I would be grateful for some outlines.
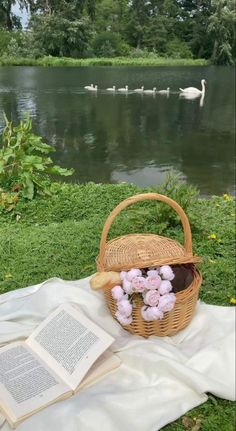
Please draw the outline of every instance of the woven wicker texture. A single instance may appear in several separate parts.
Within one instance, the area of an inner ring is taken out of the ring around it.
[[[173,265],[190,264],[191,272],[191,283],[186,287],[183,281],[183,289],[176,293],[176,302],[172,311],[164,313],[163,320],[145,321],[141,314],[141,308],[144,304],[139,294],[135,299],[135,306],[132,313],[133,320],[131,324],[123,327],[130,332],[144,337],[148,337],[152,335],[161,336],[168,336],[173,335],[186,326],[191,321],[196,304],[202,280],[201,275],[193,264],[202,260],[198,256],[194,256],[192,250],[192,238],[191,231],[188,219],[182,208],[173,200],[166,196],[154,193],[136,195],[125,200],[118,205],[109,215],[104,226],[100,243],[100,251],[97,261],[97,265],[98,271],[116,271],[127,270],[133,268],[146,268],[152,266],[159,266],[165,264]],[[135,234],[125,235],[107,242],[108,233],[112,223],[121,210],[134,203],[145,199],[161,201],[169,205],[176,211],[180,218],[184,233],[184,246],[173,240],[165,237],[153,234]],[[106,288],[104,292],[107,303],[111,313],[114,318],[117,310],[116,302],[112,297],[110,288]]]
[[[97,261],[97,265],[98,271],[115,271],[126,270],[132,268],[143,268],[156,265],[167,264],[196,263],[202,260],[198,257],[193,255],[192,248],[192,240],[191,231],[188,219],[182,208],[173,200],[163,195],[151,193],[136,195],[125,200],[118,205],[109,215],[103,229],[100,245],[100,252]],[[110,241],[106,242],[108,233],[115,218],[124,208],[134,203],[145,199],[162,201],[173,207],[180,217],[184,232],[184,246],[173,240],[162,236],[151,234],[132,234],[119,237]]]
[[[148,337],[153,335],[158,336],[170,336],[175,334],[188,325],[192,318],[197,301],[202,280],[201,274],[192,265],[193,277],[193,282],[185,289],[176,293],[176,301],[175,306],[172,311],[164,313],[164,317],[162,320],[150,321],[145,321],[141,315],[141,307],[144,305],[140,297],[137,297],[136,302],[136,306],[133,310],[132,314],[133,320],[131,324],[123,327],[131,333],[145,337]],[[115,314],[117,310],[116,302],[112,297],[110,289],[105,289],[104,292],[107,304],[112,315],[115,319]]]

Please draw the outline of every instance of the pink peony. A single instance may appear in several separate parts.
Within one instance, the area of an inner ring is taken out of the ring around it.
[[[128,300],[127,299],[123,299],[125,300],[122,300],[117,303],[117,307],[119,312],[120,313],[124,316],[129,317],[131,315],[132,311],[132,306]]]
[[[153,270],[155,269],[151,270],[148,270],[147,272],[147,276],[157,276],[159,272],[157,271],[159,270]]]
[[[176,297],[174,293],[168,293],[170,294],[166,294],[160,297],[159,301],[158,308],[163,312],[171,311],[174,307],[176,301]]]
[[[136,292],[141,293],[146,289],[146,280],[145,278],[140,276],[137,276],[133,278],[131,283],[132,285],[132,287]]]
[[[126,279],[127,273],[126,271],[121,271],[120,274],[120,279],[122,280]]]
[[[157,305],[159,301],[160,295],[158,291],[156,290],[150,290],[146,292],[143,297],[144,299],[145,304],[152,306],[152,307]]]
[[[123,286],[124,291],[128,294],[131,294],[132,292],[132,287],[131,282],[126,279],[124,279],[122,284]]]
[[[163,312],[157,307],[150,307],[146,308],[145,306],[141,308],[141,313],[143,318],[147,321],[158,320],[163,318]]]
[[[170,281],[168,280],[163,280],[161,283],[160,287],[159,288],[159,293],[162,295],[168,294],[172,289],[172,285]]]
[[[163,279],[168,280],[173,280],[175,276],[173,271],[171,267],[167,265],[163,265],[160,269],[160,275],[161,275]]]
[[[128,325],[132,323],[132,316],[126,317],[128,316],[125,316],[118,311],[115,314],[116,317],[119,322],[124,325]]]
[[[130,269],[132,270],[128,271],[126,277],[128,281],[132,281],[133,279],[133,278],[137,277],[142,276],[142,273],[140,269]]]
[[[118,301],[122,299],[124,296],[124,291],[121,286],[117,285],[118,286],[115,286],[111,289],[112,295],[113,298]]]
[[[161,279],[159,275],[151,275],[153,276],[148,276],[146,280],[146,288],[151,290],[154,289],[154,290],[159,288],[160,285],[162,280]]]

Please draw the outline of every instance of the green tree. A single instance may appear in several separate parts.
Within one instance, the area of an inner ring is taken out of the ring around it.
[[[65,17],[62,13],[58,14],[54,14],[47,15],[34,15],[30,25],[34,35],[35,45],[38,50],[41,51],[43,55],[79,57],[84,56],[88,47],[91,34],[91,30],[88,18],[84,17],[77,19],[71,20]]]
[[[48,15],[57,14],[63,14],[63,16],[72,19],[79,19],[85,10],[89,16],[94,19],[95,13],[95,8],[96,0],[29,0],[30,7],[31,13],[39,13]]]
[[[208,34],[212,37],[213,43],[212,56],[211,56],[213,63],[218,64],[232,64],[235,57],[235,51],[233,51],[235,48],[235,34],[236,12],[235,8],[236,4],[235,0],[212,0],[214,10],[213,14],[209,17]]]
[[[14,6],[17,2],[17,0],[0,0],[0,27],[6,28],[7,30],[11,31],[15,28],[21,28],[21,25],[19,17],[12,13],[12,6]],[[27,4],[27,0],[19,0],[18,3],[21,7],[27,7],[28,3]]]
[[[96,6],[95,15],[96,15],[95,26],[96,30],[98,33],[106,31],[110,31],[115,33],[119,33],[122,35],[127,23],[128,4],[127,0],[100,0],[96,2]]]

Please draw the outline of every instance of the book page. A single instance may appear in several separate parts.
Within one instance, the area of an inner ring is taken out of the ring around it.
[[[98,358],[89,370],[81,382],[76,390],[76,392],[82,389],[86,388],[97,381],[102,377],[111,371],[120,366],[121,362],[120,358],[115,354],[108,349]]]
[[[0,349],[0,405],[7,417],[12,423],[16,422],[20,418],[28,415],[36,410],[38,410],[44,406],[49,404],[64,394],[72,394],[71,389],[51,370],[47,366],[24,342],[15,342]]]
[[[83,315],[83,313],[68,303],[57,308],[32,334],[27,340],[26,343],[41,356],[44,360],[74,391],[78,385],[96,359],[111,345],[114,340],[111,336]]]

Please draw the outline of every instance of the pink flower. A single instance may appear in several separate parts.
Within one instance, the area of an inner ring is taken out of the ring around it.
[[[126,317],[128,316],[125,316],[118,311],[115,314],[116,317],[119,322],[124,325],[128,325],[132,323],[132,316]]]
[[[131,283],[132,285],[132,287],[136,292],[141,293],[146,289],[146,280],[145,278],[140,276],[137,276],[133,278]]]
[[[127,273],[126,271],[122,271],[121,270],[120,275],[121,280],[122,280],[126,279]]]
[[[176,301],[176,297],[174,293],[168,293],[170,294],[166,294],[160,297],[159,301],[158,308],[163,312],[171,311],[174,307]]]
[[[172,289],[172,285],[170,281],[168,280],[163,280],[161,283],[160,287],[159,288],[159,293],[162,295],[168,294]]]
[[[152,306],[152,307],[157,305],[159,301],[160,295],[158,291],[156,290],[150,290],[146,292],[144,296],[144,300],[145,304]]]
[[[158,320],[163,318],[163,312],[157,307],[150,307],[146,308],[146,306],[145,306],[141,308],[141,313],[143,318],[147,321]]]
[[[163,265],[160,269],[160,275],[161,275],[163,279],[168,280],[173,280],[175,276],[173,271],[171,267],[167,265]]]
[[[161,279],[159,275],[151,275],[153,276],[148,276],[146,280],[146,288],[151,290],[154,289],[158,289],[161,283]]]
[[[111,289],[112,297],[116,300],[118,301],[122,299],[124,295],[124,291],[121,286],[117,285],[118,286],[115,286]]]
[[[132,311],[132,306],[128,300],[127,299],[123,299],[125,300],[122,300],[117,303],[117,307],[119,312],[120,313],[124,316],[129,317],[131,315]]]
[[[132,287],[131,282],[126,279],[124,279],[122,283],[124,291],[128,294],[131,294],[132,292]]]
[[[128,281],[132,281],[134,277],[142,276],[142,273],[140,269],[130,269],[132,270],[128,271],[126,277]]]
[[[151,269],[153,270],[148,270],[147,272],[147,276],[157,276],[158,274],[158,270],[157,270]]]

